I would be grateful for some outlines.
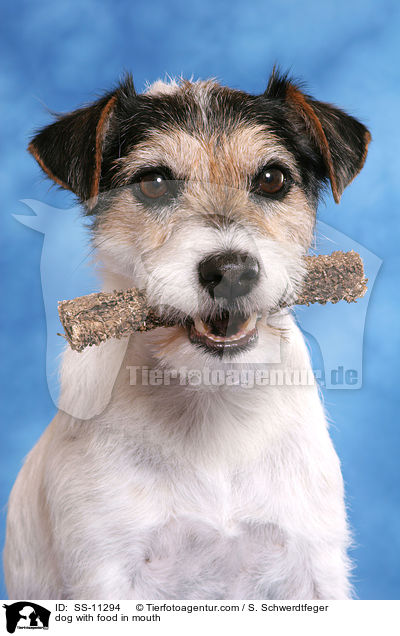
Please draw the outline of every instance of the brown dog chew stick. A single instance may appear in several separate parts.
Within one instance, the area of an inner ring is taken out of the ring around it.
[[[65,301],[59,302],[58,307],[60,319],[65,331],[66,338],[73,350],[80,351],[91,345],[97,345],[110,338],[122,338],[133,332],[150,330],[162,326],[172,326],[173,323],[165,323],[147,304],[145,293],[136,289],[109,293],[101,292]],[[329,255],[306,256],[307,274],[301,292],[293,304],[306,305],[314,303],[336,303],[341,300],[353,302],[364,295],[367,288],[362,259],[355,251],[346,252],[336,251]]]
[[[302,305],[307,305],[315,303],[325,304],[329,302],[334,304],[342,300],[353,302],[365,295],[367,288],[362,258],[359,254],[352,250],[348,252],[336,251],[328,255],[306,256],[307,272],[301,292],[293,304]]]

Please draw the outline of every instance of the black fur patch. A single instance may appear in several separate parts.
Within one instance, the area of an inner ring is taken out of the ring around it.
[[[277,136],[294,157],[301,175],[306,196],[315,203],[328,178],[328,171],[320,152],[309,134],[304,120],[286,98],[287,86],[294,83],[285,75],[280,75],[274,72],[264,95],[256,96],[217,85],[210,86],[206,108],[206,125],[199,105],[190,89],[174,94],[158,96],[140,95],[124,102],[113,123],[114,140],[110,142],[104,155],[101,190],[111,189],[114,179],[113,162],[116,157],[128,154],[137,143],[145,141],[150,131],[155,130],[167,131],[172,127],[177,127],[195,135],[199,132],[216,135],[220,132],[232,130],[241,122],[263,124]],[[341,190],[348,184],[361,168],[366,148],[368,130],[355,119],[329,104],[324,104],[307,97],[320,119],[329,143]]]
[[[239,123],[261,124],[274,133],[293,156],[300,172],[305,193],[316,204],[321,188],[328,179],[327,165],[305,119],[288,98],[288,86],[299,88],[289,78],[274,71],[264,94],[256,96],[211,83],[208,88],[207,105],[197,103],[195,92],[188,81],[175,93],[159,95],[136,95],[131,77],[127,76],[117,89],[86,108],[64,116],[43,130],[33,139],[30,149],[48,174],[61,185],[74,191],[83,201],[93,194],[93,172],[96,167],[96,132],[99,119],[109,99],[116,97],[103,140],[99,191],[104,193],[112,189],[118,183],[115,160],[128,154],[138,143],[146,140],[152,130],[166,131],[177,127],[194,135],[198,133],[217,135],[235,129]],[[333,106],[316,101],[302,94],[320,121],[328,142],[339,188],[343,190],[361,168],[365,157],[369,134],[366,128],[356,120]]]
[[[304,131],[304,126],[299,118],[295,117],[287,104],[279,98],[270,98],[264,95],[255,96],[216,85],[211,88],[206,108],[206,125],[200,108],[190,91],[170,95],[156,96],[140,95],[124,102],[113,120],[109,134],[109,139],[103,157],[102,177],[100,187],[101,192],[112,188],[115,180],[114,160],[118,157],[127,155],[137,143],[145,141],[150,131],[159,130],[167,132],[173,126],[195,135],[200,132],[213,135],[235,129],[239,123],[255,123],[264,125],[281,139],[282,143],[294,157],[299,168],[306,194],[315,201],[326,177],[326,171],[319,155]]]

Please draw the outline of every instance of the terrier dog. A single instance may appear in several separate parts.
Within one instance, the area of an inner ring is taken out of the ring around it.
[[[50,179],[78,196],[92,220],[93,244],[103,271],[104,291],[139,287],[167,321],[172,312],[180,324],[104,343],[80,354],[66,349],[62,365],[60,411],[24,462],[9,501],[5,563],[8,594],[14,599],[209,599],[342,599],[350,597],[348,546],[349,537],[340,464],[328,434],[326,419],[316,383],[259,382],[250,387],[232,375],[224,381],[188,381],[191,371],[227,373],[257,371],[265,379],[272,368],[286,374],[311,368],[305,343],[290,311],[281,309],[283,300],[294,299],[305,274],[303,259],[311,245],[318,201],[323,187],[329,182],[335,201],[364,165],[370,134],[363,125],[334,106],[314,100],[287,76],[274,71],[264,94],[252,95],[220,85],[217,81],[158,81],[137,95],[130,75],[114,90],[92,104],[57,119],[35,136],[28,148]],[[153,381],[143,381],[143,369],[153,372]]]

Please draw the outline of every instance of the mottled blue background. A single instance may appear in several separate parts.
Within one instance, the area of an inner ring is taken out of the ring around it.
[[[35,199],[60,208],[72,207],[72,195],[50,187],[25,149],[31,131],[51,121],[45,107],[58,111],[70,110],[94,97],[114,83],[125,69],[133,72],[137,89],[165,74],[203,77],[216,76],[223,83],[252,92],[262,92],[274,61],[306,81],[310,91],[320,99],[335,102],[364,121],[372,130],[373,140],[365,170],[344,194],[340,208],[329,199],[320,209],[320,219],[362,245],[384,261],[371,295],[365,327],[363,387],[357,391],[325,390],[325,401],[333,422],[332,435],[342,462],[355,545],[352,555],[355,561],[354,581],[359,599],[400,599],[399,424],[398,370],[399,340],[398,272],[399,256],[399,151],[400,83],[399,62],[400,4],[395,0],[321,0],[290,1],[250,0],[249,4],[229,1],[189,3],[175,0],[150,2],[77,0],[66,2],[17,0],[2,6],[1,31],[2,156],[0,174],[2,241],[0,253],[2,264],[1,358],[2,370],[0,501],[2,506],[0,540],[4,538],[5,507],[8,494],[24,457],[55,412],[46,377],[46,326],[40,274],[43,235],[17,222],[11,214],[30,214],[21,199]],[[58,234],[58,258],[67,261],[71,242],[82,245],[82,260],[85,256],[84,236],[76,222],[68,233]],[[338,321],[331,348],[352,339],[347,322]],[[88,271],[76,284],[77,291],[96,286]],[[332,319],[335,307],[326,306],[326,320]],[[56,288],[57,272],[48,284]],[[5,597],[5,588],[0,585],[0,597]]]

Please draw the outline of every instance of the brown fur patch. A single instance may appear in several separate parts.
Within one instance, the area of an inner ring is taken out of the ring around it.
[[[329,145],[324,131],[322,125],[310,104],[306,100],[305,96],[294,85],[289,85],[287,89],[287,98],[294,106],[301,115],[320,150],[328,171],[333,196],[336,203],[340,203],[340,197],[338,189],[337,180],[333,164]]]
[[[126,190],[121,190],[120,196],[113,200],[113,204],[111,209],[99,219],[99,228],[102,238],[105,242],[109,239],[123,246],[129,247],[135,244],[143,254],[147,249],[155,250],[164,243],[173,228],[159,222],[145,211],[136,201],[131,193]]]
[[[113,96],[107,103],[101,113],[96,129],[96,139],[95,162],[95,169],[93,177],[93,181],[91,191],[91,198],[96,198],[99,192],[99,185],[101,173],[102,153],[104,140],[109,120],[115,105],[118,96]]]
[[[36,147],[33,141],[29,143],[27,150],[32,154],[32,155],[46,174],[51,179],[58,185],[68,190],[72,190],[72,188],[66,183],[54,175],[53,173],[42,160]]]
[[[304,193],[299,189],[293,189],[287,196],[284,202],[277,203],[265,218],[263,224],[266,234],[270,237],[282,242],[297,243],[305,247],[309,246],[313,235],[315,220],[315,212],[309,205]]]
[[[192,135],[178,128],[167,131],[155,131],[150,133],[146,141],[138,144],[128,156],[120,158],[115,162],[117,171],[112,184],[117,187],[129,183],[134,172],[145,167],[168,166],[177,179],[186,179],[217,184],[235,188],[242,188],[248,186],[248,175],[254,174],[272,159],[279,159],[288,164],[291,170],[298,176],[293,156],[280,144],[275,136],[260,125],[246,125],[242,124],[229,134],[222,131],[217,135],[200,133]]]
[[[295,242],[308,247],[312,237],[315,215],[300,187],[295,184],[283,201],[273,201],[248,195],[250,182],[263,166],[272,161],[278,161],[288,166],[295,180],[300,179],[294,158],[279,142],[275,135],[260,125],[242,125],[229,133],[223,132],[206,135],[204,132],[193,135],[180,129],[165,131],[153,131],[146,141],[136,145],[130,154],[117,160],[116,187],[122,186],[121,196],[113,202],[112,210],[100,220],[99,227],[125,244],[134,240],[141,244],[141,249],[155,249],[163,243],[178,225],[192,217],[217,227],[222,227],[232,222],[252,226],[262,235],[284,242]],[[130,183],[134,174],[140,169],[167,166],[178,180],[185,180],[179,204],[170,214],[156,215],[137,202],[132,193],[122,187]]]

